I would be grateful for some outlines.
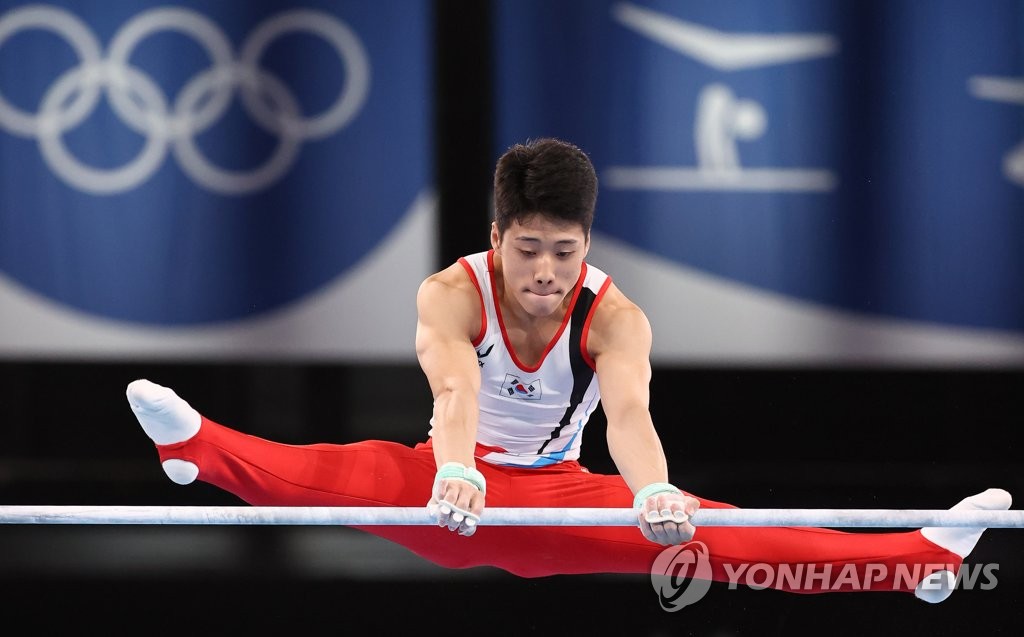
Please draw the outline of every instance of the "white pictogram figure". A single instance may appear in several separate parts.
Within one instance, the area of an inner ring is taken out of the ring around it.
[[[37,139],[42,156],[56,175],[75,188],[100,195],[128,191],[144,183],[160,167],[170,149],[185,173],[206,189],[225,194],[244,194],[266,188],[287,173],[304,142],[331,136],[350,122],[363,106],[369,91],[370,75],[368,58],[357,34],[330,13],[301,9],[282,12],[263,21],[247,38],[237,59],[226,36],[214,22],[194,11],[182,8],[153,8],[135,16],[114,35],[105,57],[96,38],[84,22],[63,9],[44,5],[29,5],[0,15],[0,45],[21,31],[36,29],[51,31],[68,41],[80,62],[56,78],[43,95],[37,114],[18,109],[0,95],[0,127],[12,134]],[[277,38],[294,32],[305,33],[326,40],[345,66],[345,80],[331,106],[321,114],[304,116],[299,102],[285,83],[259,66],[263,53]],[[201,153],[195,137],[213,126],[229,108],[236,89],[247,112],[257,124],[280,140],[276,148],[259,167],[243,171],[226,170],[213,164]],[[105,94],[113,110],[127,127],[144,136],[146,141],[137,156],[118,168],[102,169],[83,164],[65,147],[62,136],[86,120]],[[210,59],[210,66],[189,80],[171,103],[160,87],[150,76],[130,64],[132,53],[145,38],[160,31],[177,31],[196,40]]]
[[[736,141],[754,139],[762,135],[766,129],[767,119],[763,108],[758,102],[750,100],[738,100],[726,85],[715,83],[704,88],[699,97],[694,133],[698,163],[701,168],[708,171],[723,172],[738,171],[741,165]]]
[[[694,131],[694,140],[698,165],[694,167],[659,167],[613,166],[606,171],[605,180],[609,188],[626,189],[678,190],[828,191],[835,188],[836,178],[832,172],[819,169],[802,169],[744,168],[740,161],[738,141],[754,140],[765,133],[768,119],[763,106],[754,100],[738,99],[729,87],[721,83],[711,83],[699,93]],[[649,38],[722,71],[729,71],[781,64],[831,55],[838,50],[838,41],[831,35],[801,34],[727,34],[627,3],[618,3],[613,8],[613,16],[617,21]]]
[[[1006,78],[983,76],[975,76],[970,78],[968,87],[971,94],[977,98],[1009,103],[1013,104],[1024,105],[1024,78]],[[1003,173],[1011,182],[1024,187],[1024,141],[1006,153],[1003,160]]]

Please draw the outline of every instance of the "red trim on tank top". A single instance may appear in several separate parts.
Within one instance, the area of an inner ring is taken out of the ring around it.
[[[587,264],[583,262],[580,274],[574,288],[573,294],[560,326],[556,333],[547,345],[541,355],[537,364],[532,367],[523,364],[511,344],[509,340],[505,326],[495,283],[493,261],[493,249],[488,252],[487,259],[493,299],[497,318],[504,343],[509,354],[516,366],[521,370],[528,373],[536,372],[543,364],[547,356],[562,335],[571,317],[573,309],[580,294],[587,271]]]
[[[596,362],[589,354],[587,344],[590,327],[598,305],[609,287],[611,283],[611,278],[609,275],[605,280],[597,294],[585,320],[581,335],[580,343],[581,353],[584,360],[588,365],[592,369],[596,372]]]
[[[471,342],[474,348],[479,346],[482,342],[486,333],[487,325],[487,318],[482,289],[474,271],[472,266],[465,257],[460,257],[458,261],[468,273],[470,279],[477,291],[480,302],[481,316],[481,325],[479,333]]]

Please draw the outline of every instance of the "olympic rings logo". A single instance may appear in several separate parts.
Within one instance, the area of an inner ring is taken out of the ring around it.
[[[260,190],[277,181],[289,170],[304,141],[327,138],[349,123],[363,106],[370,88],[369,60],[357,35],[335,16],[314,10],[296,9],[273,15],[255,28],[242,45],[237,60],[225,34],[207,17],[185,8],[156,8],[140,13],[122,26],[112,39],[104,58],[98,40],[84,22],[65,10],[43,5],[31,5],[0,15],[0,49],[6,40],[23,30],[37,29],[55,32],[70,44],[81,63],[60,75],[47,89],[35,114],[13,107],[0,92],[0,127],[15,135],[37,138],[41,154],[53,172],[74,188],[97,194],[111,194],[131,190],[144,182],[161,166],[169,148],[186,174],[198,184],[221,194],[242,194]],[[321,37],[337,52],[345,68],[346,80],[333,104],[316,116],[304,116],[294,95],[281,80],[258,66],[267,47],[280,36],[299,31]],[[272,154],[259,167],[246,171],[225,170],[209,161],[197,146],[195,137],[212,126],[230,106],[235,89],[240,90],[241,102],[252,120],[279,140]],[[114,169],[99,169],[84,164],[69,152],[61,138],[89,117],[104,93],[121,122],[146,138],[142,149],[131,161]],[[132,53],[143,39],[162,30],[179,32],[194,38],[210,57],[211,65],[185,83],[170,106],[167,97],[151,77],[129,64]]]

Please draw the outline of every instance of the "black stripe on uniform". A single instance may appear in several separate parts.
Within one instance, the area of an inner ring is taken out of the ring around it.
[[[582,331],[589,313],[596,299],[596,292],[584,286],[580,293],[570,319],[569,354],[571,370],[573,377],[573,386],[569,404],[557,427],[553,431],[548,440],[543,443],[536,454],[542,454],[549,443],[558,438],[562,429],[570,423],[572,415],[583,400],[585,394],[593,379],[594,371],[583,358],[581,349]]]

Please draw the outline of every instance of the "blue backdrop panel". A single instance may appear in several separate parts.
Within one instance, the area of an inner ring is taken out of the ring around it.
[[[326,0],[302,2],[109,2],[105,0],[30,3],[0,0],[0,273],[29,291],[83,315],[158,327],[204,326],[260,316],[307,297],[361,263],[404,219],[430,181],[429,6],[426,0],[395,3]],[[345,333],[346,316],[335,316],[337,332]]]
[[[1004,337],[1017,346],[1024,335],[1024,42],[1024,2],[1005,0],[978,3],[850,0],[824,3],[813,0],[699,2],[578,0],[507,0],[499,2],[496,23],[498,138],[503,147],[531,136],[556,135],[577,143],[592,156],[602,181],[595,230],[641,252],[746,289],[873,321],[894,321]]]

